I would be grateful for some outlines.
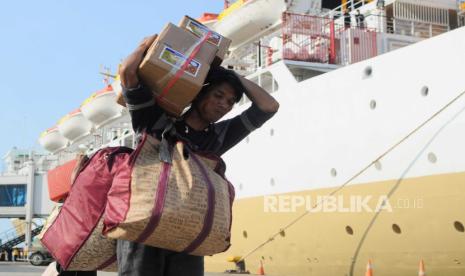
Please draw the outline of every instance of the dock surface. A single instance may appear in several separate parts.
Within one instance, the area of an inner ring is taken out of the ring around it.
[[[0,262],[0,276],[41,276],[43,272],[46,268],[46,266],[33,266],[27,263],[21,262]],[[222,276],[226,275],[231,276],[237,275],[239,274],[234,274],[212,273],[206,273],[205,276]],[[103,272],[98,272],[98,276],[117,276],[117,273]]]

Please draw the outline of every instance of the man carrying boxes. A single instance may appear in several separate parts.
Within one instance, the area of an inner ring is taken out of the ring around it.
[[[123,89],[123,95],[132,119],[132,125],[136,133],[146,132],[160,140],[169,118],[178,117],[174,124],[177,139],[182,139],[194,152],[202,152],[220,156],[242,140],[255,129],[260,127],[277,112],[279,105],[277,101],[259,86],[232,71],[218,66],[227,50],[230,41],[209,30],[198,22],[186,17],[182,22],[180,28],[172,24],[167,25],[158,37],[152,36],[144,39],[134,52],[126,58],[120,69],[121,82]],[[128,276],[185,276],[199,276],[204,274],[203,257],[149,246],[130,241],[118,240],[117,255],[119,275]],[[244,92],[252,102],[252,106],[236,117],[218,122],[241,98]]]

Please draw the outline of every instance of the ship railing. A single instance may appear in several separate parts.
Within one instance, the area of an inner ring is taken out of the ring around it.
[[[410,20],[397,19],[393,19],[392,33],[403,35],[412,36],[423,38],[429,38],[449,31],[449,26],[445,25],[441,25],[425,22],[418,22]]]
[[[8,246],[14,246],[25,240],[24,239],[25,234],[27,227],[25,226],[27,226],[26,222],[21,222],[20,224],[14,225],[14,227],[0,233],[0,248],[3,249],[8,248]],[[31,229],[32,230],[36,229],[40,229],[43,227],[43,223],[32,222]],[[21,237],[23,237],[22,239],[21,241]]]
[[[90,134],[77,142],[70,145],[64,150],[57,153],[57,166],[63,165],[71,160],[75,159],[79,153],[91,154],[104,147],[109,146],[121,146],[134,147],[133,131],[130,128],[130,124],[124,121],[123,116],[120,121],[109,124],[93,130]]]
[[[282,59],[288,60],[341,65],[346,65],[361,61],[378,55],[378,29],[364,25],[352,25],[339,24],[333,19],[321,17],[289,13],[283,13],[282,42]]]
[[[229,61],[241,74],[246,75],[252,74],[260,68],[264,68],[278,61],[284,60],[297,61],[325,64],[344,65],[352,64],[379,55],[383,49],[379,44],[387,34],[392,34],[404,36],[410,36],[422,39],[431,37],[448,30],[447,26],[440,26],[436,24],[389,18],[383,13],[379,14],[368,12],[362,25],[358,25],[353,15],[350,26],[345,24],[343,18],[332,18],[284,12],[281,23],[278,27],[254,42],[245,45],[236,50],[233,57]],[[405,44],[413,43],[412,40],[406,39]]]
[[[365,5],[375,1],[377,0],[361,0],[359,1],[349,0],[333,9],[322,15],[322,17],[333,18],[342,17],[343,13],[347,9],[350,11],[354,11]],[[380,10],[384,9],[384,1],[377,1],[377,6]]]
[[[262,37],[257,41],[244,45],[235,51],[233,55],[229,57],[228,64],[234,66],[235,70],[244,75],[249,75],[261,68],[267,67],[278,61],[284,60],[341,65],[345,65],[360,61],[377,55],[377,29],[352,25],[349,27],[339,24],[334,20],[316,16],[284,12],[282,18],[282,24],[275,30]]]

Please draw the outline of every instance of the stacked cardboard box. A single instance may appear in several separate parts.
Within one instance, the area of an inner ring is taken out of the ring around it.
[[[139,68],[139,74],[144,84],[151,88],[155,95],[158,104],[171,115],[178,116],[182,113],[183,109],[193,100],[201,88],[210,68],[210,65],[216,55],[218,48],[201,40],[192,34],[170,23],[164,29],[159,35],[157,39],[149,49]]]
[[[212,31],[197,21],[187,16],[181,20],[180,27],[168,23],[151,46],[139,67],[139,74],[144,84],[150,88],[153,92],[158,105],[162,107],[167,113],[173,116],[180,116],[185,108],[189,106],[192,101],[200,91],[211,66],[219,66],[225,55],[231,42],[230,40]]]
[[[212,66],[219,66],[223,60],[226,54],[231,43],[231,40],[225,37],[224,37],[217,33],[212,31],[207,27],[196,20],[186,15],[179,24],[180,27],[190,32],[200,38],[204,36],[209,32],[211,32],[211,36],[208,40],[209,43],[217,47],[218,47],[218,51],[213,62]]]

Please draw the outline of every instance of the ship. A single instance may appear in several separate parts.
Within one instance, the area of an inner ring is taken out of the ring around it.
[[[219,14],[204,14],[199,20],[217,32],[232,39],[231,49],[222,65],[235,70],[258,84],[279,101],[281,109],[271,120],[224,155],[228,179],[235,185],[236,197],[233,208],[232,245],[226,252],[205,258],[205,270],[213,272],[233,271],[237,265],[240,270],[284,276],[329,275],[365,275],[367,263],[376,275],[416,275],[420,266],[430,275],[465,276],[465,146],[465,79],[463,75],[465,58],[465,1],[445,0],[328,1],[314,0],[238,0],[225,2],[225,9]],[[57,197],[64,188],[62,183],[77,153],[90,153],[107,146],[134,146],[135,140],[127,110],[114,102],[121,87],[118,77],[106,73],[114,82],[90,96],[78,109],[68,114],[39,138],[40,144],[51,153],[40,158],[48,175],[48,186]],[[244,97],[228,116],[235,116],[249,107],[251,101]]]

